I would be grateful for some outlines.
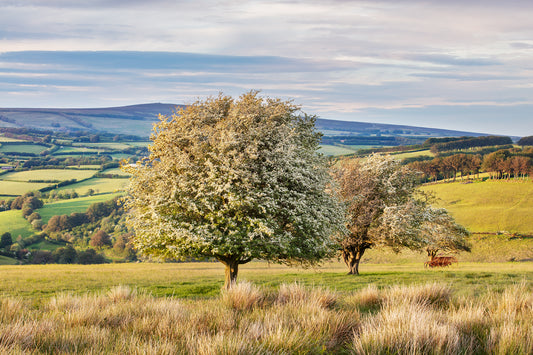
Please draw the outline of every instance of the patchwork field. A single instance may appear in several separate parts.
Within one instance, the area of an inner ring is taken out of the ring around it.
[[[117,192],[119,191],[123,191],[128,183],[128,179],[91,178],[80,182],[59,188],[58,187],[57,191],[69,191],[73,190],[81,196],[86,195],[89,189],[91,189],[95,192],[100,194]]]
[[[354,154],[355,152],[356,151],[348,148],[332,145],[321,145],[320,148],[319,152],[327,156],[334,156],[343,155]]]
[[[0,152],[3,153],[27,153],[38,154],[47,149],[47,147],[45,146],[34,144],[5,144],[5,143],[0,146]]]
[[[14,241],[19,235],[24,238],[32,235],[34,232],[31,226],[27,220],[23,218],[20,210],[11,210],[7,211],[0,212],[0,235],[6,232],[10,232]]]
[[[36,191],[40,189],[52,185],[49,183],[30,183],[22,181],[5,181],[0,180],[0,195],[9,196],[14,196],[21,195],[29,191]],[[0,175],[0,179],[4,179],[6,175]]]
[[[40,170],[35,170],[15,172],[8,173],[1,176],[3,180],[20,181],[26,181],[49,180],[62,181],[74,179],[81,180],[86,179],[92,177],[95,173],[95,171],[89,170],[61,169],[44,169]]]
[[[74,212],[85,212],[90,205],[94,203],[107,201],[112,199],[116,196],[120,196],[122,193],[111,193],[107,194],[103,194],[78,198],[69,200],[61,200],[54,202],[47,203],[40,209],[36,210],[41,216],[44,223],[47,223],[52,216],[57,215],[70,214]]]
[[[532,211],[533,201],[533,183],[529,181],[488,181],[482,182],[464,183],[460,182],[429,185],[421,187],[425,191],[433,191],[439,199],[437,205],[444,207],[450,211],[457,221],[467,227],[471,232],[503,232],[529,234],[533,234],[533,215]]]

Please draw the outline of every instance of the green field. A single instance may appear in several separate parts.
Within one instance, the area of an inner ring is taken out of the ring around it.
[[[224,268],[220,262],[199,263],[140,263],[89,265],[74,265],[4,266],[0,267],[0,294],[23,297],[49,297],[60,292],[71,292],[75,294],[98,291],[119,285],[126,285],[150,292],[153,296],[174,296],[182,298],[204,298],[218,295],[224,281]],[[283,283],[297,282],[305,285],[325,287],[342,292],[349,292],[361,289],[371,284],[381,287],[399,284],[406,285],[436,282],[450,285],[458,293],[464,295],[473,295],[499,289],[525,279],[529,284],[533,284],[533,263],[463,263],[444,270],[425,270],[422,263],[396,264],[364,264],[360,276],[347,275],[344,264],[336,262],[326,263],[321,267],[313,269],[291,268],[285,266],[263,262],[252,262],[239,267],[239,279],[249,281],[268,288],[274,288]]]
[[[90,148],[83,147],[79,147],[65,146],[66,147],[62,147],[53,153],[53,154],[57,155],[61,155],[63,156],[67,154],[68,153],[76,154],[76,153],[80,154],[87,153],[96,153],[101,152],[101,150]]]
[[[331,145],[321,145],[319,151],[319,153],[321,153],[327,156],[334,156],[343,155],[354,154],[355,150],[339,146]]]
[[[84,147],[93,148],[95,149],[100,148],[116,150],[122,150],[126,149],[131,148],[131,146],[125,143],[105,142],[100,142],[98,143],[73,143],[72,146],[77,147]]]
[[[447,208],[458,222],[466,227],[472,232],[503,232],[527,234],[533,234],[533,183],[529,181],[491,181],[468,183],[457,182],[428,185],[423,186],[421,190],[434,192],[439,199],[437,205]]]
[[[7,257],[0,255],[0,265],[16,265],[18,263],[15,259]]]
[[[102,172],[104,174],[109,174],[125,176],[130,176],[131,174],[125,172],[120,168],[109,168],[111,169],[107,169]]]
[[[0,135],[0,143],[18,142],[24,142],[24,140],[13,138],[7,137],[3,137],[5,136]]]
[[[27,171],[13,172],[6,174],[2,175],[2,179],[7,180],[16,181],[45,180],[49,180],[62,181],[74,179],[81,180],[86,179],[92,177],[95,173],[95,171],[89,170],[61,169],[44,169],[40,170],[31,170]]]
[[[116,179],[100,178],[91,178],[80,182],[59,188],[58,191],[69,191],[73,190],[81,196],[86,195],[89,189],[93,189],[95,192],[100,194],[105,193],[111,193],[121,191],[123,191],[128,183],[129,179],[114,178]]]
[[[59,215],[70,214],[74,212],[85,212],[90,205],[94,203],[107,201],[112,199],[117,196],[121,196],[121,193],[111,193],[107,194],[103,194],[85,197],[78,198],[69,200],[62,200],[55,202],[47,203],[40,209],[36,210],[41,216],[44,223],[47,223],[50,218],[55,215]]]
[[[29,191],[36,191],[40,189],[52,185],[49,183],[30,183],[22,181],[4,181],[0,180],[0,195],[10,196],[14,196],[21,195]],[[1,175],[2,178],[5,178],[6,175]]]
[[[38,154],[43,151],[47,149],[48,147],[40,145],[34,144],[8,144],[4,143],[0,148],[0,152],[3,153],[27,153]]]
[[[402,153],[394,154],[393,155],[395,159],[403,159],[417,157],[421,156],[425,156],[434,157],[434,154],[430,152],[429,148],[428,150],[415,151],[411,152],[406,152]]]
[[[0,212],[0,234],[7,232],[11,233],[13,241],[20,235],[24,238],[33,235],[35,232],[27,220],[23,218],[20,210],[10,210],[6,211]]]

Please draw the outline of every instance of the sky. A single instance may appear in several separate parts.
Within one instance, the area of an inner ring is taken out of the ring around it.
[[[0,107],[40,107],[71,108],[107,107],[156,102],[185,104],[221,93],[237,96],[250,90],[260,90],[262,95],[293,100],[304,112],[328,119],[409,125],[518,136],[533,136],[533,1],[499,0],[430,0],[314,1],[276,0],[266,1],[223,0],[0,0]]]

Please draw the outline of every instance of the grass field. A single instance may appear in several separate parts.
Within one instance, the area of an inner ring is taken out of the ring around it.
[[[80,180],[85,179],[92,177],[95,173],[95,171],[89,170],[61,169],[43,169],[39,170],[31,170],[27,171],[13,172],[4,175],[1,177],[5,180],[18,181],[43,180],[52,180],[63,181],[67,180],[74,179]]]
[[[13,265],[17,264],[17,261],[15,259],[0,255],[0,265]]]
[[[45,146],[34,144],[16,144],[11,145],[7,143],[4,143],[0,148],[0,152],[4,153],[8,152],[13,153],[29,153],[38,154],[48,148]]]
[[[44,207],[36,210],[41,216],[44,223],[47,223],[52,216],[57,215],[70,214],[74,212],[85,212],[88,207],[92,204],[98,202],[102,202],[107,201],[112,199],[116,196],[120,196],[122,193],[110,193],[108,194],[101,194],[92,196],[82,197],[74,199],[66,200],[61,200],[54,202],[49,203],[45,203]]]
[[[114,174],[124,176],[130,176],[131,174],[125,172],[120,168],[109,168],[111,169],[107,169],[102,172],[104,174]]]
[[[343,147],[331,145],[321,145],[319,151],[321,153],[327,156],[336,156],[341,155],[354,154],[355,150]]]
[[[396,159],[403,159],[417,157],[421,156],[425,156],[434,157],[434,154],[430,152],[429,148],[428,150],[424,150],[411,152],[407,152],[395,154],[392,156]]]
[[[52,185],[49,183],[30,183],[22,181],[4,181],[0,180],[0,195],[10,196],[14,196],[21,195],[29,191],[36,191],[40,189]],[[6,175],[1,175],[1,178],[5,178]]]
[[[68,153],[72,153],[74,156],[77,152],[78,154],[89,153],[97,153],[102,151],[97,149],[92,148],[80,147],[64,146],[66,147],[62,147],[53,153],[53,154],[58,155],[63,155]]]
[[[20,210],[10,210],[6,211],[0,212],[0,235],[6,232],[11,233],[13,241],[20,235],[24,238],[32,235],[35,233],[27,220],[23,218]]]
[[[512,181],[493,181],[477,182],[465,184],[460,182],[429,185],[423,186],[422,190],[434,192],[440,200],[437,204],[448,209],[459,223],[465,226],[472,232],[496,232],[505,231],[511,233],[533,234],[533,185],[531,181],[526,182],[510,180]]]
[[[69,191],[73,190],[77,192],[79,196],[87,195],[87,190],[92,189],[98,194],[106,193],[110,193],[114,192],[123,191],[128,182],[128,179],[119,179],[97,178],[91,178],[74,184],[62,187],[56,190],[60,191],[64,190]]]
[[[183,298],[208,298],[218,295],[224,281],[224,269],[222,264],[218,262],[198,263],[140,263],[89,265],[44,265],[4,266],[0,267],[0,294],[23,297],[50,297],[61,292],[71,292],[75,294],[84,294],[88,292],[98,292],[117,285],[126,285],[146,291],[157,297],[172,296]],[[461,263],[446,269],[424,269],[423,263],[393,264],[362,264],[360,276],[346,275],[347,270],[344,264],[334,261],[315,269],[290,268],[285,266],[260,262],[252,262],[239,267],[239,280],[246,280],[269,289],[277,288],[280,284],[297,282],[304,285],[326,287],[342,293],[359,290],[371,284],[380,287],[395,285],[407,285],[437,282],[448,285],[459,295],[479,295],[491,290],[500,291],[511,284],[525,280],[529,285],[533,284],[533,263]]]
[[[72,146],[76,147],[80,147],[97,148],[95,149],[102,148],[116,150],[122,150],[127,149],[131,147],[130,145],[124,143],[106,142],[100,142],[98,143],[73,143]]]

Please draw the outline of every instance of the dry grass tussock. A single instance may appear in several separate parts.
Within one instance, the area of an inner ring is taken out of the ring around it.
[[[170,298],[156,298],[126,286],[119,286],[105,292],[80,296],[61,294],[47,301],[37,304],[31,300],[15,298],[0,298],[0,353],[5,354],[205,354],[277,354],[310,353],[382,354],[399,353],[422,354],[490,353],[495,354],[533,354],[533,300],[531,285],[523,282],[498,293],[492,293],[476,298],[455,297],[450,287],[437,284],[404,287],[398,286],[382,289],[372,286],[354,293],[343,294],[320,288],[305,287],[299,284],[283,284],[275,291],[267,291],[250,283],[242,282],[214,299],[193,301]]]

